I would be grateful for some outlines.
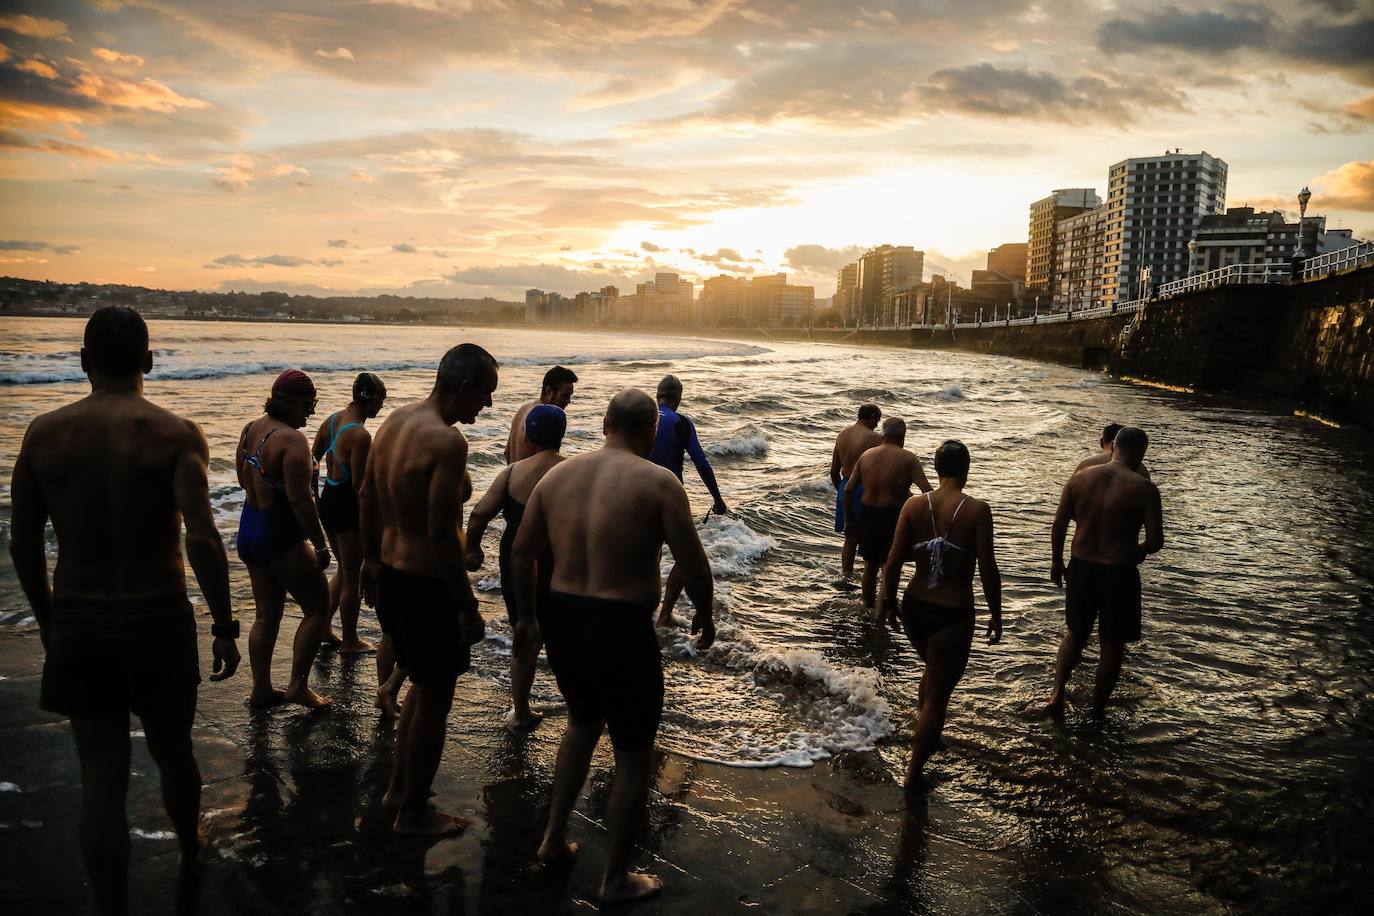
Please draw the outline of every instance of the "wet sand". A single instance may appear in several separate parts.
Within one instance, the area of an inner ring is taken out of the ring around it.
[[[464,835],[438,841],[394,838],[378,804],[389,776],[392,729],[372,710],[373,659],[342,659],[331,651],[316,664],[318,686],[336,699],[327,715],[287,707],[251,716],[242,701],[249,684],[246,664],[231,682],[202,684],[194,740],[205,783],[203,802],[210,846],[197,913],[566,912],[590,908],[604,859],[605,833],[602,820],[611,775],[609,746],[603,738],[569,836],[582,847],[581,858],[572,868],[542,872],[531,868],[547,802],[552,765],[563,723],[561,708],[527,738],[512,738],[499,725],[506,697],[490,680],[461,678],[443,762],[435,785],[439,803],[473,821]],[[1000,852],[970,838],[971,825],[957,822],[937,791],[909,805],[879,753],[847,753],[810,769],[739,769],[660,754],[637,866],[658,873],[668,885],[662,898],[636,907],[636,912],[1091,912],[1117,904],[1149,912],[1215,910],[1215,901],[1157,875],[1133,874],[1127,865],[1106,869],[1100,858],[1066,845],[1057,861],[1025,861],[1023,852]],[[0,635],[0,780],[18,787],[0,791],[0,908],[13,913],[79,913],[92,911],[76,838],[80,780],[68,725],[37,707],[42,649],[35,628]],[[131,898],[138,912],[171,912],[178,856],[158,794],[157,771],[135,731],[129,810],[132,839]],[[278,677],[285,675],[285,651],[277,651]],[[200,657],[212,657],[203,626]]]

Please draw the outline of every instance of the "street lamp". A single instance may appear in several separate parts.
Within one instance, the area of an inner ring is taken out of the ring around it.
[[[1294,255],[1295,260],[1300,261],[1306,257],[1306,253],[1303,246],[1303,223],[1305,219],[1305,211],[1311,196],[1311,192],[1305,185],[1296,197],[1300,207],[1300,217],[1298,225],[1298,233],[1297,248]]]

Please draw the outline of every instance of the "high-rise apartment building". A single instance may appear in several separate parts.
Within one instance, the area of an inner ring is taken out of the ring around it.
[[[539,289],[527,289],[525,296],[525,322],[530,323],[541,323],[548,318],[548,294]]]
[[[694,283],[681,279],[677,273],[669,272],[656,273],[653,281],[636,285],[636,294],[638,298],[639,314],[637,321],[647,324],[690,324],[694,319]]]
[[[842,267],[837,273],[836,284],[836,291],[832,299],[832,307],[838,311],[844,323],[848,324],[855,320],[859,271],[858,261]]]
[[[1095,190],[1090,188],[1056,189],[1048,196],[1031,204],[1030,210],[1025,279],[1028,293],[1046,295],[1054,290],[1054,258],[1057,225],[1060,221],[1098,206],[1102,203]]]
[[[1105,304],[1132,300],[1148,293],[1142,286],[1142,269],[1149,268],[1149,282],[1152,286],[1180,279],[1188,274],[1188,242],[1193,239],[1204,216],[1224,214],[1228,164],[1205,152],[1187,153],[1177,151],[1160,156],[1126,159],[1111,166],[1109,174],[1101,297]]]
[[[1101,304],[1107,207],[1103,205],[1083,212],[1060,221],[1057,225],[1053,273],[1055,281],[1051,295],[1040,293],[1038,311],[1065,311],[1069,309],[1081,310]]]
[[[745,322],[745,292],[747,280],[740,277],[720,275],[705,280],[699,303],[703,321],[709,326],[737,326]]]
[[[897,292],[916,286],[921,282],[924,268],[924,253],[909,246],[894,246],[885,244],[869,250],[858,260],[858,280],[856,297],[855,318],[860,324],[890,326],[895,322],[894,297]]]

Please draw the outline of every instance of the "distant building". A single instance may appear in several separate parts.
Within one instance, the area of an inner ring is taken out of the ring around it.
[[[989,271],[994,271],[1005,277],[1025,282],[1027,273],[1028,243],[1004,243],[989,251],[987,257],[986,266]]]
[[[1084,309],[1101,304],[1107,207],[1100,206],[1063,220],[1057,225],[1054,264],[1055,285],[1051,295],[1041,295],[1037,311],[1065,311],[1069,309]]]
[[[539,289],[527,289],[525,296],[525,322],[530,323],[542,323],[548,319],[548,294]]]
[[[1228,165],[1222,160],[1203,152],[1185,154],[1178,150],[1157,157],[1131,158],[1110,166],[1104,246],[1101,298],[1105,304],[1135,299],[1150,292],[1142,287],[1142,269],[1149,268],[1149,284],[1153,287],[1187,276],[1189,265],[1188,242],[1193,239],[1204,216],[1224,214]]]
[[[583,316],[584,321],[597,325],[608,325],[613,323],[619,300],[619,289],[614,286],[606,286],[596,293],[590,293],[587,305],[587,311]]]
[[[859,273],[859,265],[857,261],[843,267],[837,272],[836,291],[832,299],[832,307],[838,311],[844,323],[854,323],[857,304],[857,296]]]
[[[897,292],[916,286],[922,281],[924,266],[924,253],[909,246],[894,246],[885,244],[869,250],[858,260],[858,281],[855,312],[856,320],[865,325],[891,325],[895,322],[894,297]]]
[[[1021,278],[1007,275],[995,270],[985,269],[976,269],[972,271],[970,290],[975,297],[997,306],[1002,306],[1017,302],[1023,297],[1025,285]]]
[[[737,326],[743,324],[745,319],[745,293],[747,280],[740,277],[721,275],[704,280],[699,306],[704,323],[710,326],[719,327]]]
[[[1054,289],[1054,256],[1057,226],[1060,221],[1098,206],[1102,203],[1095,190],[1090,188],[1056,189],[1048,196],[1031,204],[1030,209],[1025,279],[1028,294],[1048,296]]]
[[[704,322],[712,326],[772,326],[805,324],[811,320],[814,307],[814,287],[789,285],[785,273],[748,278],[722,275],[705,280],[699,304]]]
[[[1190,259],[1190,274],[1204,273],[1236,264],[1269,265],[1282,268],[1290,267],[1297,248],[1299,228],[1298,223],[1288,223],[1282,211],[1257,212],[1251,207],[1226,208],[1225,214],[1204,216],[1199,222]],[[1303,247],[1306,254],[1312,256],[1356,244],[1351,230],[1326,230],[1324,216],[1303,217],[1301,227]]]
[[[694,284],[680,278],[676,272],[658,272],[652,282],[638,284],[636,288],[639,316],[636,323],[641,322],[648,325],[682,325],[694,323]]]

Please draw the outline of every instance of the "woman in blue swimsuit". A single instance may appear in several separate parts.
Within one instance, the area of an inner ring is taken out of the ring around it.
[[[283,372],[274,382],[264,415],[245,426],[239,441],[236,459],[239,483],[246,492],[237,540],[238,554],[248,568],[256,607],[255,620],[249,636],[249,657],[254,686],[248,702],[256,708],[290,701],[316,709],[331,702],[308,687],[308,676],[329,619],[328,587],[323,571],[331,561],[311,490],[313,464],[307,440],[300,431],[314,411],[316,401],[314,384],[304,372],[293,369]],[[272,687],[271,663],[287,593],[297,601],[304,615],[294,639],[291,675],[285,691]]]
[[[351,404],[324,421],[319,428],[312,451],[316,461],[324,461],[324,477],[318,499],[319,517],[337,561],[337,570],[329,585],[331,623],[335,610],[339,613],[343,636],[336,635],[331,628],[326,631],[325,642],[338,647],[342,655],[358,655],[374,651],[374,645],[358,636],[357,623],[361,604],[359,587],[362,553],[359,531],[358,490],[364,475],[372,438],[364,423],[378,415],[386,399],[386,387],[378,376],[365,372],[358,375],[353,384]]]

